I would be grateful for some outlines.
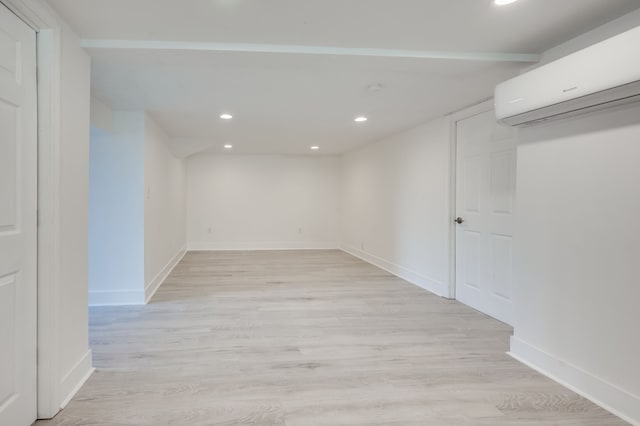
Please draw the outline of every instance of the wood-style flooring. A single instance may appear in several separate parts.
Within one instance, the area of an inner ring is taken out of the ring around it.
[[[50,421],[39,421],[36,425],[183,425],[364,426],[564,425],[623,425],[627,423],[505,355],[512,329],[457,302],[442,299],[341,251],[263,251],[259,252],[189,252],[146,306],[91,308],[90,313],[91,346],[97,371],[62,413]]]

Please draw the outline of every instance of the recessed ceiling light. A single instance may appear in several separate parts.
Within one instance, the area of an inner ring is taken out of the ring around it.
[[[356,118],[353,120],[356,122],[365,122],[369,119],[367,117],[361,116]]]
[[[220,118],[225,120],[229,120],[233,118],[234,117],[230,114],[225,113],[225,114],[220,115]]]
[[[381,83],[372,83],[374,84],[370,84],[365,88],[370,92],[377,92],[381,91],[384,87]]]
[[[319,150],[319,146],[311,146],[310,149],[313,150]]]
[[[225,144],[224,147],[226,149],[230,149],[234,147],[230,144]]]
[[[501,6],[503,5],[507,5],[515,2],[518,0],[494,0],[495,5]]]

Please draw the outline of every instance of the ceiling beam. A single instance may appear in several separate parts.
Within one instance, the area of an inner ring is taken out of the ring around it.
[[[533,63],[540,61],[540,55],[534,54],[511,53],[472,52],[407,50],[368,48],[354,48],[319,46],[289,45],[261,44],[229,43],[178,42],[170,41],[122,40],[96,39],[83,39],[81,43],[82,47],[90,49],[113,49],[148,50],[193,51],[228,52],[297,54],[318,55],[380,57],[392,58],[437,59],[495,62],[510,62]]]

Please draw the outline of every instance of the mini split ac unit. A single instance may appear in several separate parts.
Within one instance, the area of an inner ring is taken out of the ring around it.
[[[640,26],[530,71],[497,86],[495,92],[495,110],[498,121],[503,124],[513,126],[524,126],[575,115],[615,105],[640,101]]]

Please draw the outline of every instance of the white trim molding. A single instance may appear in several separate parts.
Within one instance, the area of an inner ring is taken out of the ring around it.
[[[540,55],[524,53],[476,52],[440,51],[429,51],[413,50],[370,48],[297,45],[260,44],[256,43],[221,43],[139,40],[88,39],[83,39],[81,45],[86,49],[107,49],[191,51],[228,52],[268,53],[319,55],[379,57],[459,60],[497,62],[512,62],[535,63],[540,60]]]
[[[402,279],[423,289],[442,297],[448,296],[448,287],[445,283],[423,275],[419,273],[381,258],[359,249],[342,244],[340,249],[345,252],[375,266],[392,274]]]
[[[552,355],[512,335],[509,355],[531,368],[584,397],[633,425],[640,426],[640,396],[635,395],[616,386]]]
[[[59,246],[61,239],[59,213],[60,123],[60,29],[47,29],[38,31],[37,40],[38,86],[38,248],[38,360],[37,368],[38,384],[38,418],[50,418],[56,415],[60,408],[58,372],[58,305],[51,302],[57,299],[59,291]]]
[[[341,245],[337,242],[239,242],[192,242],[188,244],[188,251],[248,251],[271,250],[339,250]]]
[[[145,305],[145,291],[141,289],[139,290],[124,290],[102,291],[97,291],[89,292],[89,307],[110,306]]]
[[[186,254],[186,246],[184,246],[175,255],[159,272],[145,287],[144,291],[145,295],[145,303],[149,303],[150,300],[175,267]]]
[[[57,17],[49,5],[45,2],[38,0],[1,0],[0,3],[4,4],[15,14],[21,19],[35,30],[38,31],[48,29],[58,28],[59,24]]]
[[[66,406],[89,378],[95,370],[92,365],[92,351],[88,350],[85,354],[62,379],[60,383],[60,388],[62,397],[62,401],[60,405],[60,409],[66,408]]]

